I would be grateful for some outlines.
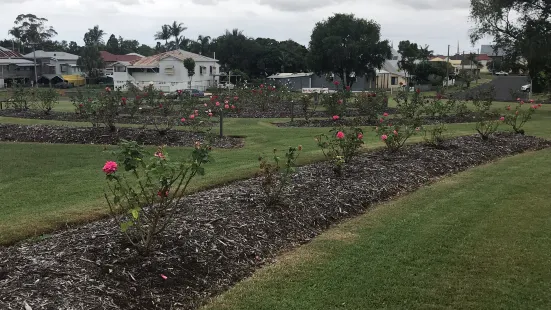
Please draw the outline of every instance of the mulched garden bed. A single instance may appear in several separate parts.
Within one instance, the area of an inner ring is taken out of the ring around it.
[[[370,120],[366,118],[343,118],[337,121],[335,121],[330,118],[323,119],[311,119],[307,121],[303,119],[293,120],[295,121],[272,123],[279,127],[332,127],[336,125],[353,126],[376,126],[380,124],[378,120]],[[464,115],[452,115],[444,117],[434,117],[426,116],[422,118],[423,124],[427,125],[434,124],[438,122],[449,123],[466,123],[475,121],[476,117],[474,113],[469,113]],[[400,118],[395,118],[395,123],[400,125]]]
[[[52,143],[75,144],[116,144],[122,139],[129,140],[133,140],[145,145],[194,146],[196,141],[205,142],[205,134],[195,132],[176,130],[170,130],[164,135],[153,129],[134,128],[122,127],[117,128],[115,132],[110,132],[104,128],[37,125],[0,124],[0,141],[27,142]],[[243,146],[244,142],[243,138],[227,136],[223,138],[216,137],[212,145],[213,147],[222,148],[238,148]]]
[[[293,186],[284,192],[285,206],[269,207],[265,205],[259,187],[260,179],[256,178],[236,182],[187,196],[174,224],[165,232],[162,245],[152,257],[140,258],[124,243],[119,230],[110,219],[99,221],[65,230],[36,242],[29,241],[0,249],[0,309],[22,309],[25,302],[35,309],[196,309],[210,297],[227,289],[236,282],[249,276],[262,265],[271,262],[281,252],[306,242],[340,220],[360,214],[374,204],[414,190],[443,176],[461,171],[502,157],[551,146],[551,142],[538,138],[508,134],[498,134],[492,141],[484,142],[474,135],[450,139],[445,148],[436,149],[422,144],[411,145],[397,154],[380,150],[360,156],[344,168],[345,178],[336,178],[329,163],[317,163],[299,168],[293,179]]]

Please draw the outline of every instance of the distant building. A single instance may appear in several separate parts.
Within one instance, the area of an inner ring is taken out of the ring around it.
[[[120,61],[113,63],[113,76],[114,86],[124,88],[130,83],[141,88],[151,85],[158,89],[165,91],[173,91],[192,88],[204,91],[209,87],[217,86],[220,70],[220,66],[217,60],[204,56],[181,50],[175,50],[147,57],[142,58],[134,62]],[[191,77],[188,76],[188,72],[182,62],[187,58],[192,58],[195,62],[195,74]]]
[[[485,54],[492,59],[498,57],[502,57],[506,55],[506,51],[504,49],[500,48],[497,48],[496,50],[495,46],[491,45],[481,45],[480,52],[480,54]]]
[[[103,70],[104,75],[112,75],[114,70],[113,65],[118,62],[131,63],[132,63],[144,57],[144,56],[134,53],[129,54],[125,55],[118,55],[110,53],[106,51],[100,51],[100,55],[104,62],[105,66],[104,71]]]
[[[16,83],[28,84],[32,80],[34,80],[34,62],[24,59],[20,53],[10,50],[6,48],[0,47],[0,89],[6,86],[10,86]]]
[[[22,56],[32,62],[36,56],[38,83],[48,84],[49,83],[53,84],[64,81],[71,83],[76,86],[84,85],[85,80],[82,76],[83,73],[77,63],[79,56],[64,52],[49,52],[41,50],[38,50],[34,53],[32,52]]]

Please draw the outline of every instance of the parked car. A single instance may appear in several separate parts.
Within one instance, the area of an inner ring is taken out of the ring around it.
[[[502,71],[497,72],[493,73],[497,76],[508,76],[509,74],[509,73]]]
[[[168,99],[177,99],[179,95],[178,91],[175,91],[171,92],[167,92],[163,93],[164,97]]]
[[[196,89],[186,89],[182,91],[189,96],[191,93],[191,96],[196,97],[204,97],[204,92]]]
[[[233,89],[235,88],[235,85],[234,84],[222,82],[217,85],[218,88]]]
[[[527,84],[525,85],[524,85],[521,87],[521,91],[526,92],[530,92],[531,86],[531,84]]]

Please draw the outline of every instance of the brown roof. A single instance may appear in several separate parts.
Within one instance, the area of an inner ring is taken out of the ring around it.
[[[6,48],[0,47],[0,58],[23,58],[23,57],[20,53],[10,50]]]
[[[481,61],[486,60],[491,60],[491,58],[486,54],[480,54],[477,56],[477,60]]]
[[[104,62],[114,62],[121,61],[132,62],[141,59],[142,57],[135,55],[117,55],[110,53],[106,51],[100,51],[100,54]]]
[[[175,50],[147,57],[142,58],[134,63],[133,63],[132,67],[157,67],[162,59],[169,57],[173,57],[183,61],[183,60],[187,58],[191,58],[196,61],[216,61],[215,59],[182,50]]]

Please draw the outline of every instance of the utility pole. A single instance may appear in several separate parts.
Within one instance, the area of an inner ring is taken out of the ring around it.
[[[447,55],[446,64],[446,89],[449,85],[449,61],[450,45],[448,45]]]
[[[37,78],[37,67],[36,58],[36,54],[35,45],[38,43],[28,43],[32,45],[33,49],[34,67],[34,72],[35,78],[34,83],[35,87],[38,87]]]

